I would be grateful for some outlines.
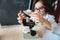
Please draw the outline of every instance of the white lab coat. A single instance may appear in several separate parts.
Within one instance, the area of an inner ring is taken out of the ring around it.
[[[55,21],[54,17],[55,18],[53,15],[47,14],[43,16],[45,17],[44,18],[48,20],[51,24],[51,28],[52,26],[53,30],[46,30],[46,32],[42,38],[42,40],[60,40],[60,36],[54,33],[54,30],[58,27],[56,22]]]

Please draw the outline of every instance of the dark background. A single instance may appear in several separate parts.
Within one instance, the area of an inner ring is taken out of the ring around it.
[[[24,10],[28,9],[29,1],[30,0],[0,0],[0,23],[3,25],[11,25],[18,24],[17,19],[17,15],[19,10]],[[47,0],[52,3],[55,1],[53,0]]]
[[[19,10],[26,10],[28,8],[29,0],[24,1],[26,0],[0,0],[0,21],[2,25],[9,25],[18,24],[17,19],[17,15]]]

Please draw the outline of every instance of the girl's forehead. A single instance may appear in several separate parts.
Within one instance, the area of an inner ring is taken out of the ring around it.
[[[44,6],[42,2],[41,3],[40,1],[36,3],[35,6],[35,7],[39,7]]]

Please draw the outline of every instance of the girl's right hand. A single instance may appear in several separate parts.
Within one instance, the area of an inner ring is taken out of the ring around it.
[[[25,17],[22,12],[23,11],[19,11],[17,20],[19,21],[17,22],[21,24],[23,21],[23,20]]]

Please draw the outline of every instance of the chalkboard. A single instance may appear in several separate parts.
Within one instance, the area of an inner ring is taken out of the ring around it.
[[[19,10],[24,10],[28,9],[29,1],[30,0],[0,0],[0,21],[2,25],[11,25],[18,24],[17,19],[17,15]]]

